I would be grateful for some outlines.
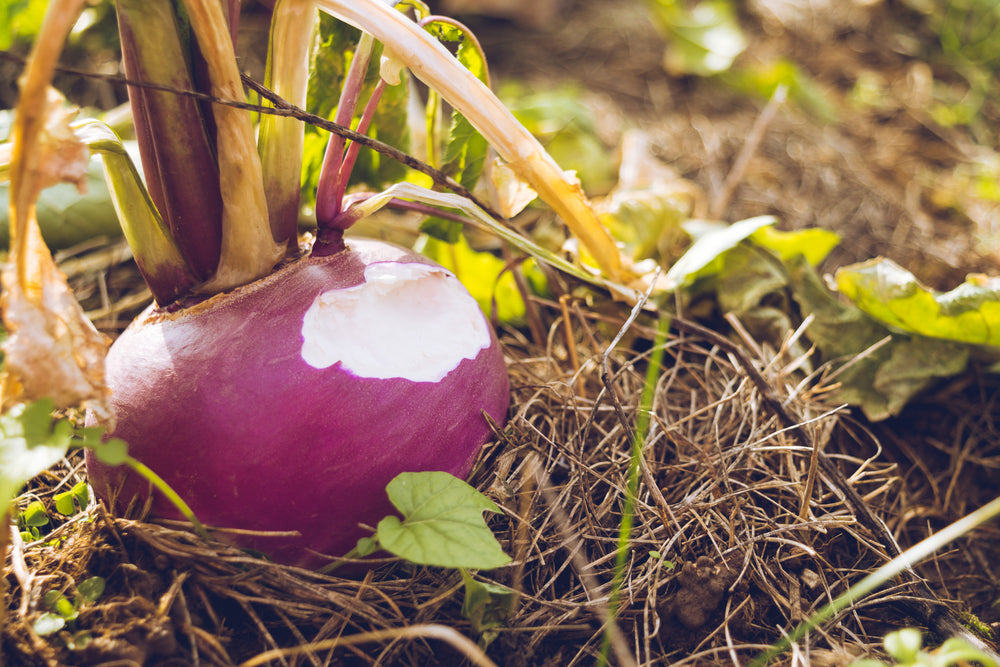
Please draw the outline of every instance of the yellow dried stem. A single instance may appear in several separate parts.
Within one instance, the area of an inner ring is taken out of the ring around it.
[[[262,172],[250,115],[246,111],[223,105],[215,105],[213,109],[217,127],[217,146],[223,202],[223,232],[221,258],[215,277],[206,285],[204,291],[217,292],[247,283],[269,274],[284,254],[284,246],[275,242],[270,229]],[[227,100],[243,100],[244,94],[229,29],[218,0],[184,0],[198,44],[207,63],[213,96]]]

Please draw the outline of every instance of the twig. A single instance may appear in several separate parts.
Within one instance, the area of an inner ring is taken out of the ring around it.
[[[59,66],[56,71],[130,86],[134,86],[186,96],[216,104],[259,113],[294,118],[331,132],[384,155],[428,176],[437,184],[473,202],[496,220],[506,223],[506,218],[448,175],[396,148],[365,135],[316,115],[289,103],[263,85],[244,74],[242,78],[245,85],[275,106],[268,106],[223,99],[200,92],[147,82],[138,81],[115,75],[104,75],[69,67]],[[0,51],[0,58],[21,64],[25,64],[25,59],[8,51]]]
[[[498,667],[474,642],[450,627],[437,624],[422,624],[405,627],[366,632],[284,649],[277,649],[266,651],[243,663],[238,667],[257,667],[278,659],[339,647],[345,647],[365,643],[388,640],[429,638],[438,639],[450,644],[474,664],[480,667]]]
[[[769,126],[773,121],[778,111],[785,101],[787,96],[787,88],[786,84],[780,84],[775,90],[765,107],[754,123],[732,167],[725,178],[720,191],[712,201],[709,211],[709,218],[714,219],[720,219],[725,212],[737,187],[742,180],[753,157],[757,152]]]

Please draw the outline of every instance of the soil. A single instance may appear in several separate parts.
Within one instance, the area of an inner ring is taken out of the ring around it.
[[[631,547],[621,573],[620,614],[604,633],[631,457],[631,434],[656,322],[553,276],[553,296],[530,301],[533,327],[502,327],[501,340],[510,363],[514,400],[510,420],[482,455],[470,480],[504,510],[489,522],[513,564],[474,577],[517,593],[492,610],[494,622],[474,625],[462,611],[464,591],[459,573],[391,561],[358,577],[323,576],[259,561],[222,544],[204,542],[177,526],[111,515],[97,506],[53,529],[54,544],[17,545],[4,570],[10,587],[2,650],[11,665],[233,665],[273,649],[287,652],[266,665],[452,665],[475,659],[429,633],[416,639],[392,634],[406,626],[445,625],[470,638],[499,666],[595,664],[607,639],[611,664],[674,665],[744,664],[897,553],[993,499],[1000,484],[1000,379],[980,367],[931,388],[894,419],[873,423],[854,410],[831,410],[824,385],[803,386],[796,354],[748,338],[722,320],[701,324],[679,318],[670,331],[638,482]],[[958,86],[942,63],[924,60],[910,46],[928,38],[920,16],[905,3],[886,0],[811,3],[799,14],[787,3],[759,0],[741,5],[739,17],[749,43],[737,67],[788,59],[808,75],[828,104],[826,116],[793,95],[779,107],[735,87],[732,80],[669,74],[663,65],[664,35],[639,3],[537,2],[503,16],[463,16],[482,42],[499,83],[514,79],[540,91],[574,82],[583,93],[611,156],[629,129],[647,134],[656,157],[692,186],[700,213],[731,222],[766,213],[788,230],[817,226],[838,231],[843,241],[821,267],[826,271],[877,256],[890,257],[936,289],[955,287],[969,272],[1000,273],[995,204],[971,195],[961,179],[995,140],[966,127],[942,127],[931,118],[928,77]],[[987,648],[1000,617],[1000,535],[989,524],[964,537],[807,635],[773,664],[847,665],[854,657],[878,656],[885,632],[915,624],[934,642],[960,630],[958,620],[981,631]],[[79,297],[109,335],[121,329],[145,296],[135,269],[108,245],[100,267],[64,262]],[[42,638],[31,626],[45,610],[42,596],[95,575],[105,577],[108,592],[67,630]],[[34,480],[18,503],[51,495],[82,476],[78,457]],[[884,97],[877,106],[852,102],[858,80],[875,75]],[[84,649],[68,647],[75,633],[92,639]]]

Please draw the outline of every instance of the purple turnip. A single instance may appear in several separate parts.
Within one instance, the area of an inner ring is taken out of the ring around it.
[[[418,254],[378,241],[350,240],[345,251],[325,257],[305,257],[261,280],[176,312],[151,306],[114,344],[107,359],[107,378],[117,419],[115,435],[129,442],[132,455],[160,474],[204,522],[217,527],[259,531],[297,531],[298,537],[237,534],[229,539],[286,563],[313,567],[327,562],[315,554],[344,555],[366,532],[359,524],[373,525],[392,510],[383,489],[394,476],[403,471],[440,470],[464,477],[490,432],[484,413],[502,423],[509,403],[508,378],[496,337],[475,301],[451,273]],[[121,503],[146,494],[147,483],[134,473],[102,465],[91,457],[87,466],[94,489],[105,499],[116,493]],[[157,516],[178,516],[172,505],[157,494],[152,507]]]

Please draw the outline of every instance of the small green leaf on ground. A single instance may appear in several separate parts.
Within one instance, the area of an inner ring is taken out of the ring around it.
[[[53,634],[64,628],[66,624],[65,620],[61,615],[49,612],[41,615],[33,624],[33,628],[36,634],[40,636],[45,636]]]
[[[91,602],[95,602],[103,595],[106,585],[105,578],[98,576],[93,576],[77,584],[77,592],[82,601]]]
[[[481,635],[503,625],[512,612],[513,603],[516,598],[516,592],[507,587],[474,579],[467,571],[463,570],[462,573],[465,590],[462,612],[463,617],[470,621],[475,632]]]
[[[490,500],[460,479],[443,472],[401,473],[386,486],[390,500],[404,518],[390,516],[380,521],[377,527],[377,538],[382,547],[394,554],[417,564],[457,568],[493,569],[510,561],[489,529],[482,515],[483,511],[500,512],[499,508]]]
[[[31,502],[23,511],[20,518],[25,527],[39,527],[47,525],[50,519],[42,502],[37,500]]]

